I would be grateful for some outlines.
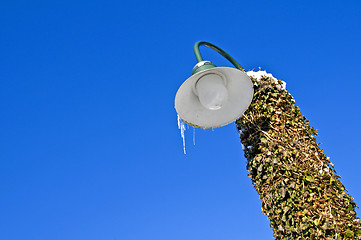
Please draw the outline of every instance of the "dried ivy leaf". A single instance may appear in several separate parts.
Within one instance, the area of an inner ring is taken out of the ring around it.
[[[315,179],[311,176],[306,176],[306,181],[311,182],[315,181],[313,180]]]
[[[348,237],[353,237],[354,236],[354,232],[349,229],[347,229],[345,233],[345,236]]]

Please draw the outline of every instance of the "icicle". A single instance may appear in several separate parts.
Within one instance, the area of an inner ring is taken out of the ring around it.
[[[185,124],[181,118],[177,115],[178,119],[178,129],[182,130],[181,131],[181,136],[183,140],[183,148],[184,154],[186,154],[185,143],[185,137],[184,133],[185,129]]]
[[[193,126],[193,145],[195,145],[195,128]]]

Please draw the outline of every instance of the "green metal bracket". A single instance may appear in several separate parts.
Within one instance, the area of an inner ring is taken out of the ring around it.
[[[198,62],[204,61],[203,60],[199,48],[202,44],[203,45],[216,51],[223,56],[233,64],[236,68],[241,70],[244,71],[243,67],[231,56],[226,52],[217,46],[211,43],[204,41],[199,41],[194,44],[194,52],[196,56]]]
[[[215,65],[211,62],[207,61],[203,61],[201,66],[197,66],[198,64],[194,67],[192,71],[192,75],[204,70],[205,70],[216,67],[216,65]]]

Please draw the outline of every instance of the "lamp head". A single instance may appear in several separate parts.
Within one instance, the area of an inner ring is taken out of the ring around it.
[[[212,63],[208,61],[200,61],[193,69],[193,75],[184,82],[179,89],[176,95],[175,102],[175,107],[179,116],[183,121],[192,126],[205,129],[221,127],[230,123],[242,116],[252,101],[254,91],[252,82],[246,73],[236,68],[224,67],[217,67]]]

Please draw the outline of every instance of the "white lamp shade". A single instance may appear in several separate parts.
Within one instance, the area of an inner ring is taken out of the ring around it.
[[[253,83],[246,73],[235,68],[225,67],[216,67],[199,72],[193,75],[184,82],[179,89],[176,95],[175,102],[175,107],[179,116],[183,121],[192,126],[205,129],[221,127],[230,123],[241,117],[251,103],[254,94]]]

